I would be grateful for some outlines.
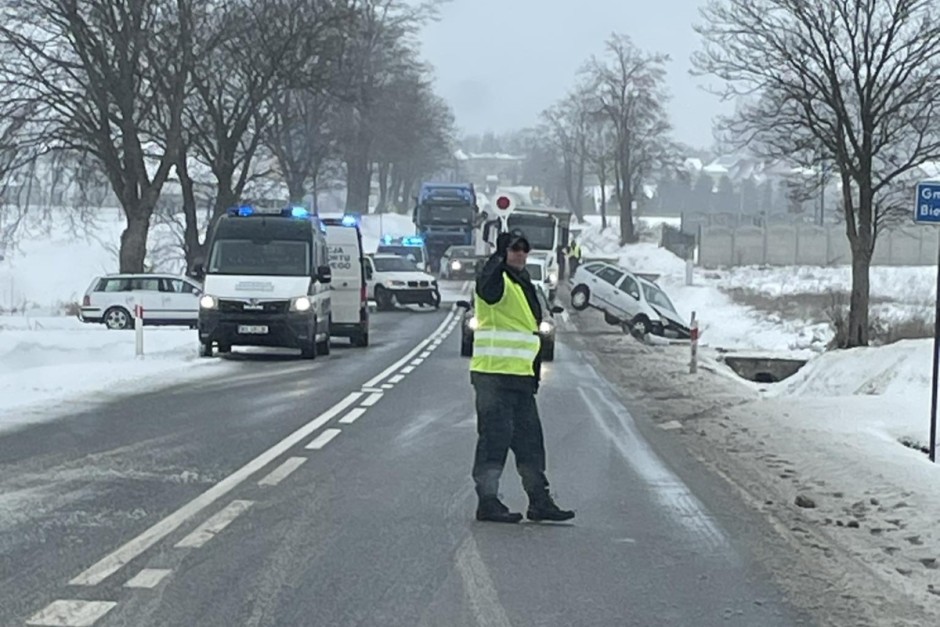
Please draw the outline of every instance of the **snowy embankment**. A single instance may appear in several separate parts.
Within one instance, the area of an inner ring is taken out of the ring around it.
[[[185,328],[145,328],[145,359],[136,359],[134,332],[107,331],[102,325],[83,323],[66,313],[69,304],[79,303],[94,277],[117,271],[117,246],[124,223],[117,209],[102,210],[86,233],[80,233],[65,219],[28,224],[19,245],[0,264],[0,313],[0,363],[0,431],[71,411],[90,402],[106,401],[122,395],[226,373],[235,365],[215,360],[199,360],[196,332]],[[383,234],[408,235],[414,228],[409,216],[395,215],[364,215],[362,229],[365,252],[373,252]],[[173,250],[173,234],[160,225],[153,230],[150,242],[151,262],[158,271],[178,271],[178,253]]]
[[[684,401],[687,381],[674,382],[684,393],[666,401],[669,416],[689,425],[706,456],[722,458],[715,462],[741,486],[748,486],[760,507],[778,511],[797,536],[811,523],[852,554],[869,569],[935,610],[940,602],[940,532],[936,529],[940,516],[940,466],[930,463],[924,451],[929,443],[932,339],[907,340],[881,346],[821,353],[831,334],[825,325],[763,313],[734,301],[727,292],[736,289],[772,298],[791,299],[848,291],[852,280],[849,267],[736,268],[710,273],[696,273],[693,287],[685,285],[685,263],[652,243],[619,247],[614,230],[590,226],[582,238],[587,255],[618,258],[621,264],[635,271],[655,273],[683,315],[695,310],[704,322],[703,345],[741,351],[788,351],[807,348],[808,363],[794,376],[777,384],[757,385],[729,375],[729,370],[712,359],[716,353],[703,350],[702,397]],[[935,295],[936,269],[874,267],[871,273],[873,313],[887,318],[929,314]],[[675,372],[684,372],[685,350],[669,348],[648,358],[668,360]],[[707,420],[697,418],[713,399],[719,409]]]

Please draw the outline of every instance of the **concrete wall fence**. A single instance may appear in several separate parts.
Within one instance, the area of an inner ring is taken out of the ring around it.
[[[698,266],[709,268],[754,265],[811,265],[816,266],[845,265],[851,263],[851,252],[844,225],[817,226],[809,224],[769,224],[765,226],[740,225],[736,226],[712,225],[699,227],[699,249]],[[937,265],[940,227],[920,226],[904,226],[880,233],[876,245],[872,265],[887,266],[920,266]]]

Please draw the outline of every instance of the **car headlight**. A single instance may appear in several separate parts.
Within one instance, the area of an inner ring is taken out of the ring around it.
[[[548,335],[552,332],[554,328],[552,324],[546,321],[542,321],[539,325],[539,332],[544,335]]]
[[[458,261],[453,261],[451,264],[451,268],[454,270],[460,270],[462,264]]]
[[[208,295],[203,295],[199,301],[199,305],[201,309],[213,309],[217,308],[218,304],[218,300],[214,296]]]
[[[305,296],[294,298],[291,302],[291,310],[298,312],[305,312],[310,310],[312,306],[312,303],[309,297]]]
[[[405,285],[405,281],[397,280],[390,280],[386,283],[390,286],[403,286]]]
[[[467,324],[467,325],[470,330],[475,330],[478,328],[479,324],[478,319],[474,316],[472,316],[469,320]]]

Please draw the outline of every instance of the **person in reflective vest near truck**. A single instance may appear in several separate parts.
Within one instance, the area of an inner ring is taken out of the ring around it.
[[[535,289],[525,268],[530,245],[524,234],[518,229],[498,236],[496,251],[487,261],[477,278],[474,303],[474,310],[478,325],[474,332],[473,354],[470,367],[472,384],[475,390],[478,438],[472,474],[478,495],[477,520],[512,523],[521,522],[522,514],[510,511],[500,500],[498,494],[499,482],[509,450],[513,451],[518,471],[529,500],[527,516],[530,520],[566,521],[574,517],[574,512],[560,509],[549,494],[543,433],[535,397],[539,386],[540,370],[538,326],[543,314]]]

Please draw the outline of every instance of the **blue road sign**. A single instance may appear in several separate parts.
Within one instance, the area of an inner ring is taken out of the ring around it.
[[[916,195],[914,220],[918,223],[940,224],[940,182],[922,182],[917,185]]]

